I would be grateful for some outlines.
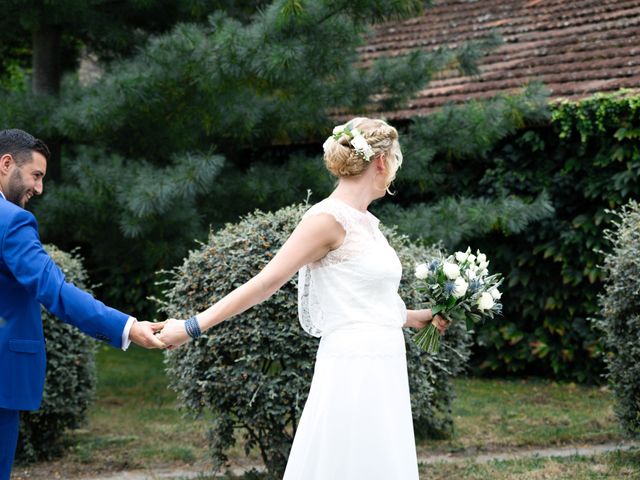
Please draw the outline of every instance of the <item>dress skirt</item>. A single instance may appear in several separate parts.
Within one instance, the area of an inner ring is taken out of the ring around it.
[[[322,337],[317,354],[314,374],[308,398],[299,422],[284,476],[286,480],[418,480],[418,470],[410,401],[404,338],[401,328],[367,323],[358,323],[344,326]]]

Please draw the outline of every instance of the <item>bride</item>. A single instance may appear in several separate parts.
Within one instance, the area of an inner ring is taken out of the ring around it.
[[[429,310],[407,310],[398,293],[401,271],[401,262],[378,228],[378,219],[367,210],[371,202],[384,196],[402,162],[397,130],[381,120],[356,117],[344,125],[338,126],[324,144],[324,160],[329,171],[338,178],[338,185],[329,197],[312,206],[277,254],[260,273],[204,311],[186,321],[173,319],[166,322],[159,339],[170,348],[175,348],[221,322],[269,298],[298,271],[299,275],[299,318],[305,331],[321,338],[309,395],[298,426],[284,476],[284,480],[418,480],[418,470],[411,412],[403,327],[423,328],[432,321],[442,332],[446,327],[446,321]]]

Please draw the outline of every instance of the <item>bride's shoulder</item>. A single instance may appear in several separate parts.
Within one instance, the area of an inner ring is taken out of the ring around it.
[[[336,206],[329,196],[320,201],[312,205],[306,210],[305,215],[312,215],[318,213],[329,212],[335,210]]]
[[[305,219],[316,216],[322,217],[323,216],[331,216],[336,222],[342,226],[345,231],[348,230],[349,226],[352,222],[349,210],[339,201],[335,200],[330,197],[328,197],[313,205],[303,214],[303,219]]]

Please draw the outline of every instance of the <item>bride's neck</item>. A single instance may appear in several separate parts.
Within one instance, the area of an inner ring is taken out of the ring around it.
[[[362,178],[352,178],[344,177],[339,180],[338,185],[331,195],[332,196],[363,212],[367,210],[371,202],[381,196],[379,192],[373,192],[370,183]]]

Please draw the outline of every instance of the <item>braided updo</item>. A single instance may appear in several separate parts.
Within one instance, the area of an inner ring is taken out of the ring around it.
[[[325,164],[330,173],[337,177],[355,176],[363,173],[377,156],[384,153],[389,173],[386,183],[387,187],[391,184],[399,167],[401,166],[403,158],[399,143],[397,130],[382,120],[357,117],[347,123],[350,129],[358,129],[373,151],[374,155],[368,160],[350,144],[350,138],[344,134],[337,140],[332,136],[328,138],[324,145],[324,158]]]

